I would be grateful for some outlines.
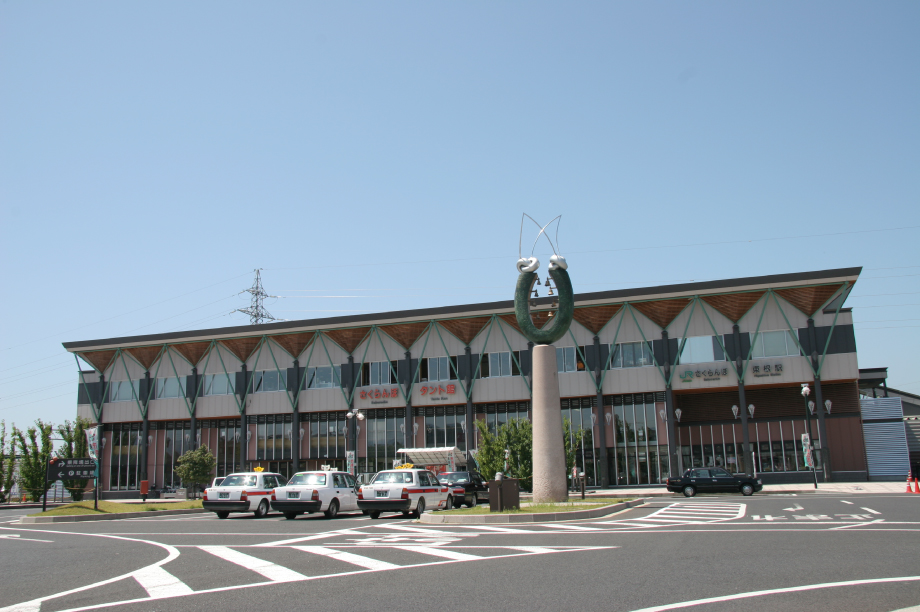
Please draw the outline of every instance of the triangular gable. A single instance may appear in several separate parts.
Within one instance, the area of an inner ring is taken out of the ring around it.
[[[188,361],[193,367],[197,365],[207,353],[211,345],[211,342],[195,342],[189,343],[170,345],[170,348],[176,351]]]
[[[481,331],[491,321],[491,317],[479,317],[439,321],[438,323],[461,341],[468,346]]]
[[[666,329],[671,322],[678,316],[691,301],[691,298],[678,298],[678,299],[631,303],[632,306],[661,328]]]
[[[406,324],[399,324],[379,326],[379,329],[384,332],[404,348],[408,351],[411,347],[428,328],[429,323],[408,323]]]
[[[712,296],[703,296],[701,299],[734,323],[738,323],[744,316],[761,298],[767,292],[763,291]]]
[[[296,359],[300,356],[306,348],[313,340],[315,336],[315,332],[305,332],[301,333],[289,334],[274,336],[270,338],[283,349],[292,357]]]
[[[775,290],[775,293],[782,297],[791,304],[806,315],[810,317],[819,310],[824,303],[832,297],[835,292],[839,290],[841,285],[806,287]]]
[[[334,330],[324,331],[323,333],[332,340],[349,354],[352,354],[361,343],[367,335],[371,328],[369,327],[364,327],[360,328],[355,328]]]
[[[245,363],[255,351],[261,341],[261,337],[253,337],[249,338],[243,338],[228,340],[222,340],[218,342],[232,352],[242,363]]]
[[[157,358],[161,354],[162,347],[158,346],[152,347],[140,347],[126,348],[125,350],[147,370],[156,362]]]
[[[100,351],[96,351],[79,353],[79,356],[85,361],[93,366],[98,372],[104,372],[111,364],[116,354],[116,350],[102,350]]]
[[[594,334],[598,334],[609,321],[622,309],[622,305],[609,305],[605,306],[594,306],[575,308],[573,319],[579,323]]]

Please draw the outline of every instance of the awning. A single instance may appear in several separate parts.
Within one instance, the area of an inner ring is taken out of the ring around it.
[[[449,461],[448,456],[453,453],[454,460],[456,465],[466,465],[467,462],[465,453],[460,451],[457,447],[441,447],[437,448],[427,448],[399,449],[395,453],[405,455],[405,461],[417,465],[448,465]]]

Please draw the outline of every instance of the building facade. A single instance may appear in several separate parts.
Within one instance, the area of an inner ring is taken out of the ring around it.
[[[530,346],[517,327],[511,301],[67,343],[63,346],[95,369],[78,372],[78,414],[104,427],[102,487],[108,496],[130,495],[145,478],[154,490],[178,486],[174,462],[186,450],[205,443],[217,456],[217,475],[259,466],[285,474],[329,464],[367,474],[392,466],[399,448],[455,446],[474,455],[479,439],[477,420],[492,430],[511,419],[530,418]],[[556,344],[562,415],[585,435],[577,459],[592,486],[657,484],[691,466],[723,466],[737,472],[757,472],[768,482],[805,482],[815,478],[802,451],[802,434],[815,441],[818,479],[866,479],[866,465],[859,410],[858,368],[851,310],[843,306],[862,269],[841,269],[575,295],[575,319],[568,334]],[[538,328],[553,316],[553,298],[537,298],[531,314]],[[809,384],[811,407],[799,392]],[[345,417],[358,409],[365,420]]]

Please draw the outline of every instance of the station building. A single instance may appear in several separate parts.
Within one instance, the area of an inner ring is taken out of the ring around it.
[[[258,466],[285,474],[330,465],[364,474],[392,467],[399,447],[455,447],[474,456],[480,438],[473,420],[483,420],[491,430],[513,418],[530,418],[532,347],[518,329],[510,301],[64,343],[64,347],[95,369],[79,371],[77,414],[103,426],[102,496],[133,496],[145,478],[153,490],[179,486],[175,460],[187,449],[206,444],[217,456],[217,476]],[[830,270],[577,294],[572,329],[556,344],[562,415],[585,434],[577,459],[591,486],[657,484],[689,467],[722,466],[736,472],[755,472],[767,482],[810,482],[815,478],[802,453],[802,433],[815,441],[818,480],[867,480],[867,469],[859,402],[859,372],[851,309],[843,306],[862,268]],[[531,315],[539,328],[554,315],[554,297],[534,298]],[[812,391],[807,401],[800,392],[806,382]],[[357,410],[366,418],[345,418]]]

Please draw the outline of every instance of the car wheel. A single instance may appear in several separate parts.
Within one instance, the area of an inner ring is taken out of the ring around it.
[[[330,503],[328,509],[324,513],[325,517],[328,519],[334,518],[338,514],[339,506],[339,502],[334,498]]]
[[[369,511],[368,513],[371,519],[378,519],[380,515],[380,511]]]
[[[444,510],[451,510],[453,507],[453,500],[452,496],[449,495],[446,500],[445,503]]]
[[[283,514],[287,520],[292,520],[296,519],[298,513],[294,512],[287,512]]]
[[[478,499],[476,493],[474,492],[471,497],[471,498],[470,502],[466,504],[468,508],[472,508],[476,507],[478,503]]]
[[[745,496],[750,496],[753,494],[754,490],[753,486],[751,484],[747,483],[741,486],[741,493]]]
[[[425,503],[424,498],[419,498],[416,509],[413,514],[414,518],[419,518],[424,513],[425,509]]]
[[[367,510],[362,510],[362,514],[364,515],[368,515],[369,513],[369,511]]]
[[[227,519],[229,516],[229,512],[217,512],[216,514],[219,519]]]
[[[254,514],[255,518],[263,518],[267,515],[269,510],[268,503],[264,498],[260,502]]]
[[[683,493],[685,497],[691,497],[695,496],[696,492],[695,488],[692,486],[687,485],[683,489]]]

